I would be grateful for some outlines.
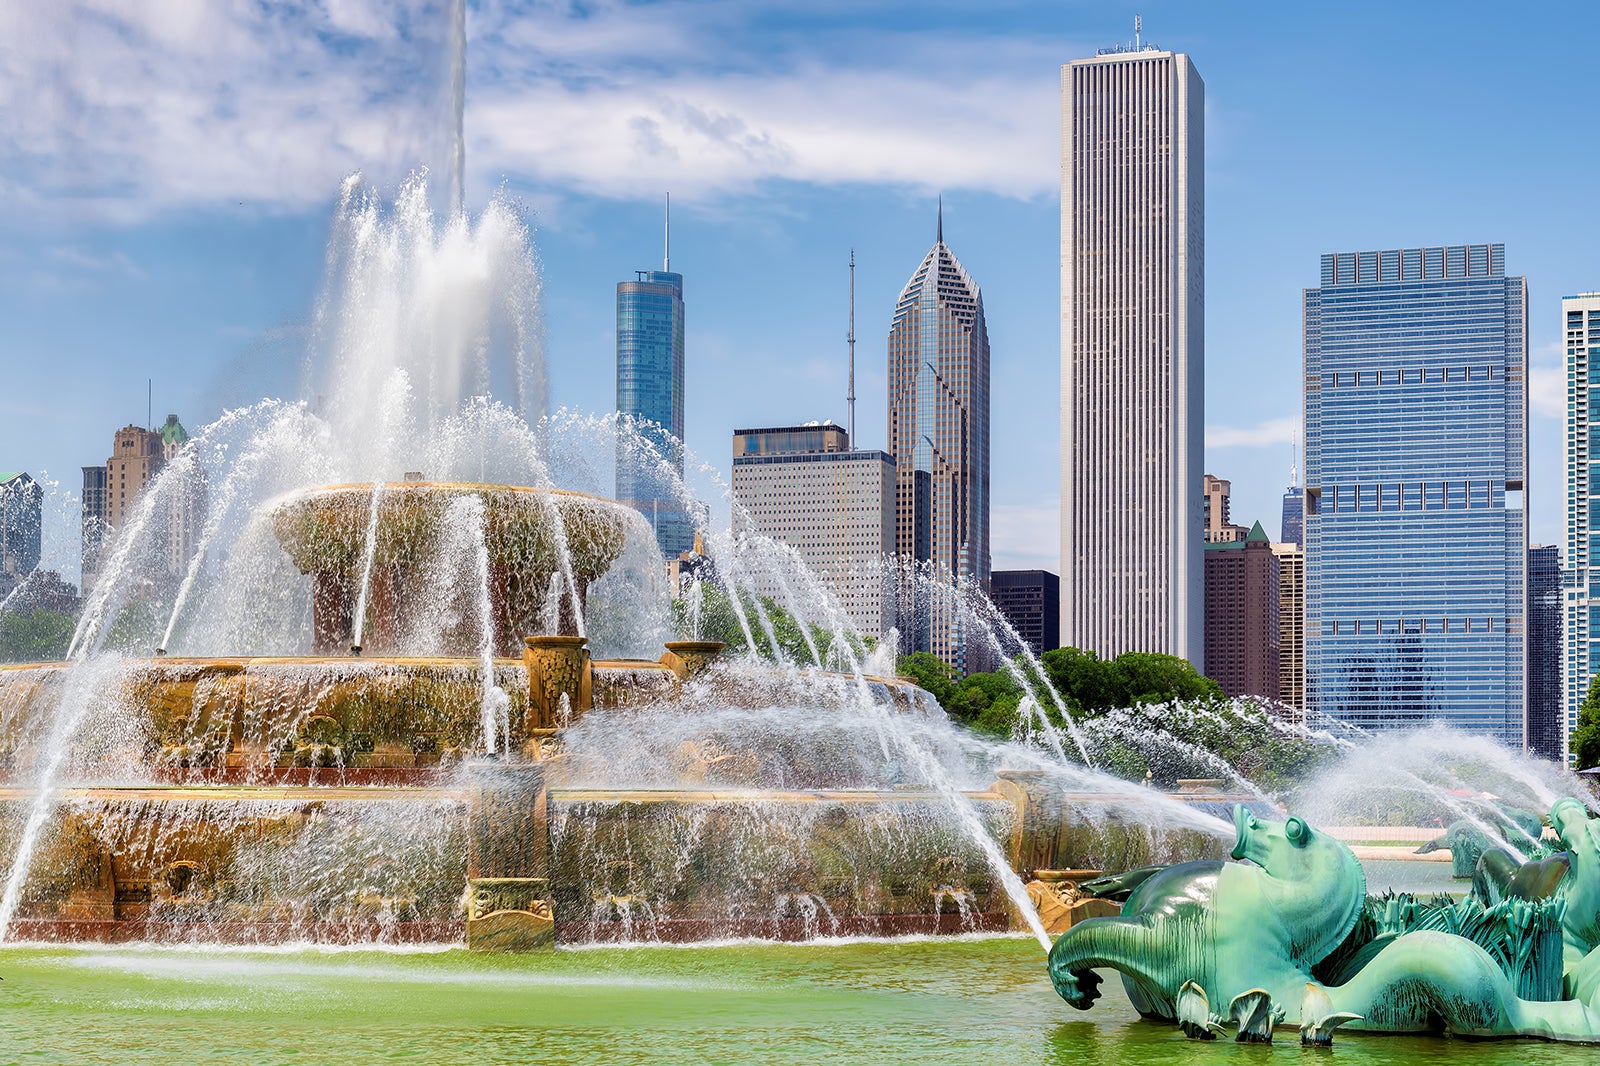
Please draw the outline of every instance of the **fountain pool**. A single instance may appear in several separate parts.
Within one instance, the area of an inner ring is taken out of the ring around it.
[[[1140,1021],[1114,981],[1107,983],[1105,1000],[1088,1015],[1062,1009],[1030,939],[992,937],[807,945],[745,944],[683,948],[587,949],[527,957],[443,952],[166,950],[149,948],[0,948],[5,1010],[0,1015],[0,1048],[36,1063],[262,1063],[312,1061],[330,1066],[387,1061],[650,1065],[738,1062],[811,1066],[1015,1061],[1054,1064],[1198,1064],[1273,1052],[1186,1040],[1174,1025]],[[1594,1050],[1566,1045],[1479,1043],[1341,1032],[1333,1053],[1346,1065],[1472,1061],[1483,1066],[1588,1063]],[[1274,1056],[1304,1054],[1280,1045]]]

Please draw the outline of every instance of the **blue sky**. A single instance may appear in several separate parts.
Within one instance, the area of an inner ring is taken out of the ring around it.
[[[848,250],[857,249],[858,443],[885,443],[885,340],[895,297],[932,242],[936,197],[944,195],[946,240],[983,288],[992,349],[994,565],[1057,567],[1059,64],[1131,37],[1134,11],[1143,13],[1146,40],[1191,54],[1207,86],[1207,470],[1234,482],[1234,519],[1275,525],[1300,407],[1300,297],[1325,251],[1502,240],[1509,272],[1528,275],[1531,295],[1531,540],[1560,543],[1562,510],[1560,296],[1600,288],[1595,192],[1600,153],[1591,115],[1600,84],[1591,56],[1600,18],[1589,4],[941,3],[808,2],[516,3],[470,2],[466,117],[468,209],[505,194],[528,212],[544,274],[544,321],[552,404],[601,411],[614,404],[614,284],[660,262],[660,194],[673,193],[673,268],[684,272],[688,320],[688,446],[726,468],[733,428],[843,416]],[[155,420],[174,410],[192,427],[262,395],[294,395],[339,181],[354,170],[389,190],[417,166],[445,167],[445,13],[441,4],[338,0],[309,4],[64,0],[0,9],[0,277],[0,469],[46,470],[75,487],[80,465],[104,461],[116,427],[145,418],[145,379],[154,379]]]

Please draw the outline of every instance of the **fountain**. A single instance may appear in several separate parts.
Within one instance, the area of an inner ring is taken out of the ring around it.
[[[386,208],[354,181],[344,187],[312,351],[319,407],[271,401],[224,414],[155,480],[111,550],[64,662],[0,666],[0,858],[7,859],[0,939],[32,941],[462,943],[488,950],[579,943],[1023,931],[1050,943],[1026,884],[1037,870],[1138,865],[1225,846],[1226,824],[1195,803],[1133,788],[1063,757],[1084,749],[1044,719],[1036,744],[992,745],[955,728],[931,698],[877,657],[794,553],[765,539],[703,529],[717,587],[755,653],[735,658],[699,633],[705,589],[690,592],[687,632],[673,632],[656,542],[642,515],[596,492],[612,480],[605,459],[655,457],[652,435],[622,420],[543,412],[537,278],[524,224],[498,200],[474,224],[459,213],[436,225],[420,178]],[[173,559],[175,513],[198,512],[192,555]],[[774,590],[799,625],[788,653],[763,590]],[[972,621],[997,654],[1020,644],[979,609]],[[516,400],[510,407],[484,397],[499,382]],[[1043,677],[1036,660],[1018,679]]]

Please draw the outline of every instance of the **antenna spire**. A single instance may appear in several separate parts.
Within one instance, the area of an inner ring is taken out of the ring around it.
[[[936,243],[943,244],[942,227],[942,193],[938,201],[937,225],[936,232]]]
[[[1135,47],[1137,51],[1141,46],[1142,20],[1142,15],[1136,13],[1135,18]]]
[[[670,272],[670,191],[665,196],[664,225],[664,259],[663,272]]]
[[[852,246],[850,253],[849,270],[850,283],[848,344],[849,352],[849,371],[847,405],[847,431],[851,449],[859,449],[855,437],[854,343],[854,302],[855,254]]]

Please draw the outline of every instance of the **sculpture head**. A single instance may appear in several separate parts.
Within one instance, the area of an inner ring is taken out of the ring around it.
[[[1249,905],[1269,907],[1297,932],[1289,948],[1291,956],[1308,967],[1318,962],[1341,943],[1355,923],[1366,901],[1366,879],[1363,869],[1348,847],[1334,837],[1314,830],[1304,819],[1292,816],[1280,823],[1257,817],[1242,805],[1235,805],[1234,815],[1237,837],[1231,855],[1235,860],[1248,859],[1264,872],[1251,881],[1260,893]]]
[[[1594,841],[1588,838],[1589,812],[1583,803],[1573,798],[1564,798],[1557,801],[1552,807],[1550,813],[1550,823],[1558,835],[1562,844],[1569,850],[1576,850],[1581,844],[1588,843],[1593,847]]]
[[[1304,880],[1314,875],[1332,874],[1344,864],[1340,860],[1350,856],[1348,849],[1333,839],[1317,832],[1301,818],[1292,815],[1282,823],[1259,818],[1239,803],[1233,811],[1237,837],[1231,856],[1235,860],[1249,859],[1278,880]]]

